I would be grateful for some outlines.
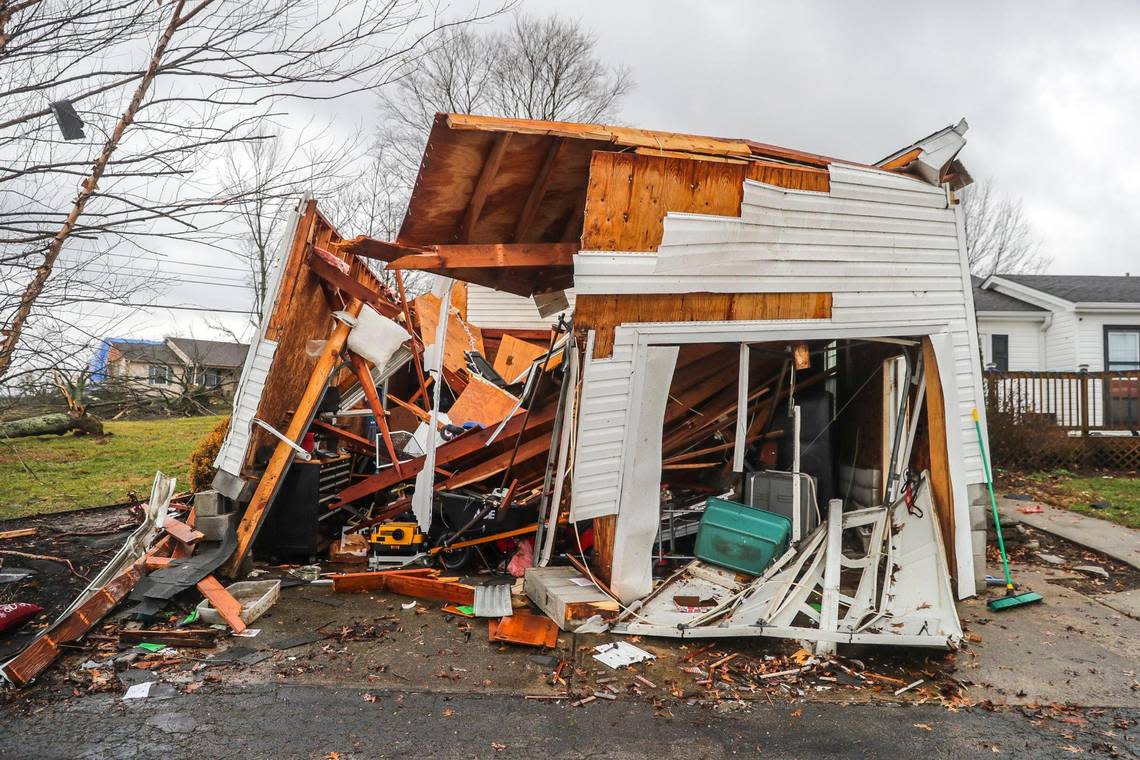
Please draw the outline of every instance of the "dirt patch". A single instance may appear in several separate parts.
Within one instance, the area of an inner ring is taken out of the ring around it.
[[[40,631],[57,617],[87,585],[87,580],[107,563],[138,523],[138,518],[128,504],[73,512],[66,515],[49,515],[6,521],[1,525],[3,530],[34,528],[38,531],[34,536],[0,541],[0,550],[48,556],[71,562],[75,574],[63,563],[0,553],[0,569],[9,572],[19,569],[29,570],[34,573],[25,579],[0,585],[0,603],[23,602],[37,604],[45,609],[33,621],[14,633],[0,634],[0,660],[4,660],[22,649]]]
[[[1095,596],[1140,588],[1140,570],[1080,545],[1021,523],[1003,526],[1003,532],[1011,562],[1029,564],[1041,567],[1069,571],[1080,577],[1054,580],[1050,582],[1066,586],[1089,596]],[[990,567],[1002,567],[993,530],[987,542],[988,563]],[[1082,565],[1102,568],[1110,575],[1107,579],[1097,575],[1074,570]],[[1041,554],[1059,557],[1063,561],[1059,565],[1041,558]],[[1016,567],[1014,573],[1016,582]]]

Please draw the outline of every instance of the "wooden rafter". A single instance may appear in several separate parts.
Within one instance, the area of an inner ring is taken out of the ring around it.
[[[529,193],[518,221],[515,232],[515,242],[521,242],[532,236],[531,231],[538,209],[546,193],[552,174],[551,170],[566,144],[566,138],[558,138],[553,140],[548,150]]]
[[[421,270],[569,266],[573,266],[573,257],[578,251],[577,243],[536,243],[532,244],[470,244],[434,246],[425,253],[403,257],[390,263],[387,268],[397,270],[412,269]]]
[[[464,242],[469,241],[473,230],[480,216],[510,141],[511,133],[504,132],[496,135],[490,151],[477,180],[459,229],[458,239]]]

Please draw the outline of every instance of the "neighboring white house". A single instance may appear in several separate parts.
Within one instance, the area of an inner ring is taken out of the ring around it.
[[[1140,276],[995,275],[983,280],[974,277],[974,303],[983,360],[986,366],[1005,371],[1077,371],[1083,367],[1091,371],[1140,370]]]
[[[1111,372],[1140,370],[1140,276],[995,275],[983,280],[974,277],[974,300],[983,365],[999,371]],[[1133,429],[1140,425],[1140,395],[1135,376],[1127,378],[1099,378],[1089,384],[1089,425]],[[1058,392],[1054,386],[1023,383],[1019,391],[1022,407],[1055,414],[1063,424],[1072,424],[1074,385]]]

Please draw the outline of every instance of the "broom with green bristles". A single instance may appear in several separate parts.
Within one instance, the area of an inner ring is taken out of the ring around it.
[[[1002,611],[1043,601],[1042,594],[1032,592],[1016,593],[1012,578],[1007,554],[1005,549],[1004,542],[993,485],[988,456],[983,438],[978,410],[974,408],[973,417],[982,459],[993,515],[998,542],[1003,565],[1006,584],[1006,592],[1003,597],[988,601],[988,607],[993,611]]]

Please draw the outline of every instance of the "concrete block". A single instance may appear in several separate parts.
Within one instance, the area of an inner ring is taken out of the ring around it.
[[[986,562],[985,550],[986,548],[986,530],[973,530],[971,533],[971,544],[972,548],[975,584],[975,592],[980,593],[985,590]]]
[[[969,507],[970,521],[970,526],[971,530],[985,530],[987,526],[987,515],[989,510],[988,505],[975,504],[971,503]]]
[[[198,517],[223,515],[229,511],[229,502],[223,494],[215,490],[207,490],[196,493],[193,498],[193,504],[196,509],[196,514]]]
[[[210,541],[221,541],[228,531],[236,529],[238,513],[232,512],[227,514],[217,515],[196,515],[196,529],[204,534],[203,540]]]

